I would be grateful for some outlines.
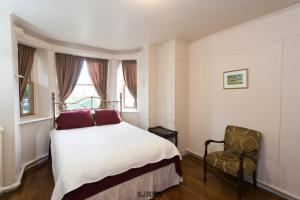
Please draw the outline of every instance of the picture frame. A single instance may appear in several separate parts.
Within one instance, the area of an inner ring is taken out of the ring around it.
[[[223,72],[223,89],[247,89],[248,87],[248,69],[238,69],[240,70],[235,70]]]

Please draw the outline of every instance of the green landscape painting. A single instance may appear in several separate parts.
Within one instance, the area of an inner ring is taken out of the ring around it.
[[[227,83],[228,85],[232,85],[243,84],[243,74],[236,74],[232,75],[228,75],[227,78]]]

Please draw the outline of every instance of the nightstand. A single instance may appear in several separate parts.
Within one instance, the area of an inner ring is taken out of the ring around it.
[[[148,131],[157,135],[171,141],[175,141],[174,142],[177,147],[177,138],[178,132],[176,131],[170,130],[160,126],[156,126],[158,127],[148,128]]]

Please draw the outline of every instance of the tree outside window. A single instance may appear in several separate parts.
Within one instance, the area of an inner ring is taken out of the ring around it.
[[[28,81],[25,91],[22,101],[20,103],[20,108],[21,116],[25,116],[34,115],[34,85],[32,81],[30,81],[32,80]]]

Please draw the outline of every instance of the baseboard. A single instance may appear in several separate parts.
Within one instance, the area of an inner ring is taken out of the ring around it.
[[[203,160],[203,156],[202,156],[195,152],[189,149],[184,150],[188,153],[187,154],[193,155],[194,156],[200,159],[201,160]]]
[[[298,197],[292,194],[277,187],[264,182],[265,181],[259,180],[257,180],[258,187],[260,187],[266,190],[279,196],[289,200],[299,200],[300,198],[300,197]]]
[[[0,188],[0,194],[9,192],[14,190],[18,188],[21,184],[21,182],[24,172],[25,171],[47,160],[48,158],[48,154],[46,154],[36,159],[23,164],[23,165],[18,176],[17,181],[12,184],[5,186]]]
[[[189,152],[186,150],[181,150],[180,152],[181,156],[184,156],[188,154]]]
[[[258,179],[257,182],[258,187],[262,188],[281,197],[290,200],[296,200],[300,199],[300,197],[298,197],[294,195],[289,193],[289,192],[282,190],[282,189],[272,185],[264,182],[264,181]],[[202,160],[203,160],[203,156],[200,155],[194,151],[190,150],[191,149],[186,149],[187,153],[192,155]],[[246,180],[246,181],[251,183],[251,181],[250,180]]]

